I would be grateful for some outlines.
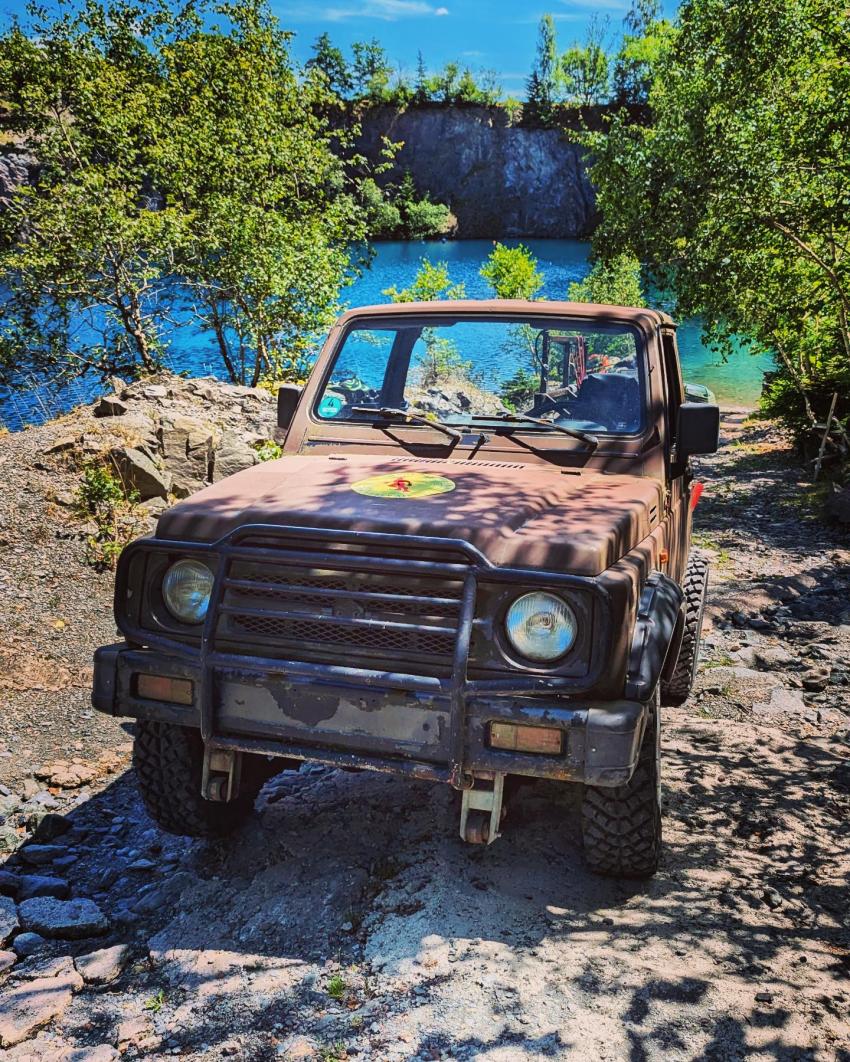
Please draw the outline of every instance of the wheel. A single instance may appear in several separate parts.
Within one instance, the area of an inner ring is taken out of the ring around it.
[[[599,874],[627,878],[642,878],[651,876],[658,868],[661,848],[660,773],[660,730],[657,697],[646,728],[634,774],[628,783],[613,788],[585,786],[581,810],[582,832],[585,860],[590,869]]]
[[[669,679],[661,682],[661,705],[666,706],[678,706],[684,704],[691,692],[695,679],[698,661],[702,626],[708,583],[708,563],[702,559],[690,557],[683,584],[684,631],[675,667]]]
[[[133,753],[133,764],[144,804],[152,818],[167,832],[180,835],[209,838],[226,835],[241,825],[250,813],[259,790],[271,773],[266,764],[244,754],[239,795],[231,802],[211,802],[202,797],[203,742],[197,730],[161,722],[140,720],[137,724]]]

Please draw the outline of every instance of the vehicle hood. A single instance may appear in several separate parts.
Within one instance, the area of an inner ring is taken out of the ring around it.
[[[292,525],[455,538],[471,543],[495,565],[542,568],[585,575],[597,575],[621,558],[657,526],[662,510],[662,487],[654,479],[488,461],[293,455],[262,463],[212,485],[166,511],[158,521],[157,538],[211,542],[246,524]],[[389,477],[389,496],[369,496],[353,488],[370,489],[375,477]],[[434,487],[445,492],[413,496],[413,488],[427,492]]]

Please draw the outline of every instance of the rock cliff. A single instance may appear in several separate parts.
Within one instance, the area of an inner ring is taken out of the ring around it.
[[[373,108],[363,116],[359,149],[370,158],[378,159],[384,137],[402,143],[391,179],[409,169],[420,192],[428,191],[433,199],[447,203],[458,220],[458,238],[544,237],[571,238],[587,236],[594,227],[596,215],[594,191],[587,175],[582,149],[559,130],[510,126],[502,108],[474,107],[417,107],[401,111],[392,107]]]

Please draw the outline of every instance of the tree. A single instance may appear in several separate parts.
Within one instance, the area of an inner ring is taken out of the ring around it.
[[[15,23],[0,39],[0,75],[9,131],[18,135],[22,148],[39,159],[38,185],[18,188],[0,219],[0,278],[6,291],[0,328],[0,370],[7,376],[21,370],[80,372],[93,368],[107,372],[156,368],[165,344],[165,329],[174,300],[165,274],[183,235],[180,215],[151,196],[138,146],[155,136],[150,115],[160,91],[154,52],[157,43],[179,39],[196,31],[198,18],[189,8],[174,16],[154,4],[115,2],[107,13],[93,4],[78,12],[66,11],[53,17],[36,14],[28,32]],[[84,344],[72,332],[83,333]]]
[[[387,92],[392,72],[392,67],[384,49],[377,38],[365,42],[353,42],[352,47],[353,60],[352,67],[352,80],[355,93],[358,97],[380,102]]]
[[[407,288],[399,289],[393,286],[381,292],[394,303],[416,301],[431,301],[443,299],[465,299],[465,288],[463,283],[453,283],[450,278],[447,264],[443,262],[433,263],[428,258],[423,258],[414,280]]]
[[[544,14],[539,21],[535,60],[531,73],[526,84],[527,95],[526,116],[531,121],[546,124],[552,120],[556,86],[557,45],[555,24],[551,14]]]
[[[416,76],[414,86],[414,99],[419,104],[427,102],[429,97],[428,86],[428,74],[421,48],[417,53],[417,61]]]
[[[839,416],[850,414],[850,68],[846,62],[847,13],[829,0],[742,0],[731,9],[719,0],[687,0],[680,10],[680,27],[670,31],[654,63],[649,97],[651,124],[638,126],[619,113],[605,133],[584,138],[597,159],[591,171],[603,219],[593,244],[600,257],[633,250],[647,266],[651,279],[674,292],[679,315],[702,314],[709,339],[728,350],[735,336],[744,336],[753,350],[775,352],[780,372],[767,396],[767,407],[783,414],[799,431],[825,413],[833,392],[839,393]]]
[[[320,72],[326,80],[329,91],[337,96],[343,97],[353,89],[351,75],[342,51],[332,44],[331,38],[327,32],[323,32],[317,39],[313,46],[313,56],[307,60],[305,67]]]
[[[538,263],[527,247],[521,244],[514,248],[510,248],[500,243],[496,243],[486,262],[479,271],[481,276],[488,282],[497,298],[504,299],[535,299],[545,281],[538,269]]]
[[[630,307],[641,307],[646,306],[641,283],[641,264],[633,254],[621,253],[607,261],[599,260],[595,262],[589,274],[580,282],[574,282],[569,285],[568,296],[569,301],[593,303]]]
[[[613,96],[618,104],[647,105],[653,69],[659,57],[667,36],[672,28],[670,23],[661,19],[661,0],[633,0],[632,6],[624,19],[626,32],[613,64]]]
[[[223,28],[211,24],[216,10],[188,7],[173,15],[156,0],[120,1],[105,8],[93,0],[78,14],[64,14],[33,23],[31,37],[15,26],[0,39],[0,73],[12,127],[39,162],[38,184],[18,190],[0,220],[0,278],[7,293],[0,328],[0,356],[11,371],[27,367],[68,371],[152,371],[165,353],[177,308],[214,336],[230,378],[255,384],[262,376],[279,377],[295,364],[335,314],[340,286],[350,275],[351,246],[367,235],[367,216],[356,180],[340,155],[357,131],[335,128],[323,110],[328,90],[323,76],[298,84],[288,53],[288,40],[261,0],[242,0],[222,6]]]
[[[605,24],[594,17],[590,22],[585,45],[575,44],[560,57],[558,69],[560,83],[563,89],[567,102],[580,106],[588,106],[602,102],[607,98],[609,89],[609,58],[604,44]]]
[[[299,370],[304,353],[338,312],[338,293],[349,272],[349,243],[366,237],[366,213],[340,155],[354,134],[333,127],[320,105],[328,88],[324,79],[299,86],[288,52],[288,38],[260,0],[244,0],[228,9],[228,21],[222,31],[200,32],[163,50],[164,87],[155,116],[161,133],[151,150],[149,170],[152,181],[185,217],[186,238],[175,263],[189,304],[204,327],[211,329],[230,377],[256,386],[262,378],[279,379]]]

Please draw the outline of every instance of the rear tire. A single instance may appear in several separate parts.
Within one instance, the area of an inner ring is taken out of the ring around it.
[[[251,757],[243,754],[242,776],[239,795],[230,802],[216,802],[205,800],[201,794],[203,760],[203,742],[197,730],[162,722],[140,720],[137,724],[133,753],[133,764],[144,804],[149,813],[162,829],[172,834],[205,838],[221,837],[233,831],[245,821],[266,778],[272,776],[268,770],[263,778],[262,764],[254,764]]]
[[[628,783],[615,787],[585,786],[581,809],[582,831],[585,861],[591,870],[601,875],[626,878],[645,878],[655,874],[659,864],[662,838],[659,780],[660,768],[660,734],[658,704],[656,698],[644,735],[635,772]]]
[[[690,557],[683,584],[684,631],[675,667],[669,679],[660,683],[661,705],[670,707],[684,705],[692,690],[696,675],[708,581],[708,563],[700,558]]]

